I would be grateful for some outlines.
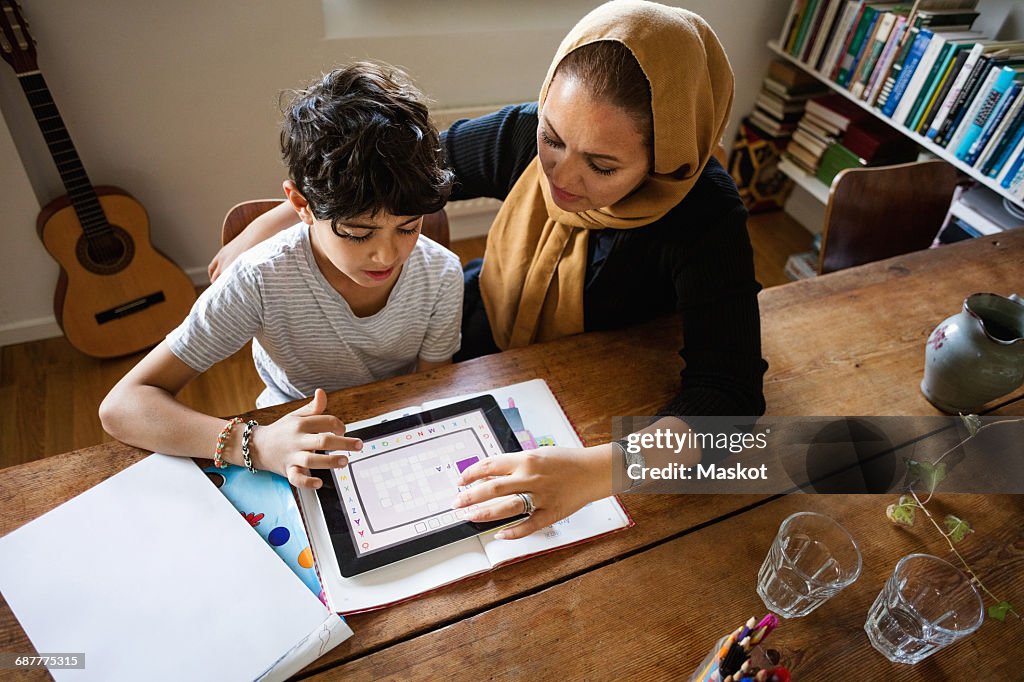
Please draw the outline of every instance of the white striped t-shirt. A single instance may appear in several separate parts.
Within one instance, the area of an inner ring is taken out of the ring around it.
[[[266,387],[257,400],[257,408],[311,396],[317,387],[330,391],[374,381],[412,371],[418,357],[433,362],[448,360],[459,348],[463,290],[462,268],[456,255],[421,234],[383,308],[369,317],[356,317],[345,299],[330,285],[315,263],[307,225],[301,224],[284,231],[245,253],[201,295],[184,322],[166,337],[171,351],[194,370],[202,373],[252,340],[255,366]]]

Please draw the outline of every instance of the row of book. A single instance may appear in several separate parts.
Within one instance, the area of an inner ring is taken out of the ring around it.
[[[991,178],[1015,197],[1024,199],[1024,41],[992,40],[971,28],[978,15],[977,0],[918,0],[912,4],[858,0],[793,0],[779,39],[780,49],[848,92],[849,97],[877,110],[895,125],[926,138],[984,176]]]

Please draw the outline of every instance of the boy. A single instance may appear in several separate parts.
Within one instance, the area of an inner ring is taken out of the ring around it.
[[[448,363],[459,346],[463,280],[458,257],[419,233],[423,215],[441,209],[450,193],[453,175],[443,167],[438,134],[429,121],[423,97],[400,70],[371,63],[358,63],[327,75],[307,89],[296,93],[286,108],[281,135],[282,154],[290,172],[283,192],[302,222],[244,254],[199,299],[187,318],[113,388],[99,408],[104,429],[120,441],[172,455],[215,458],[219,465],[240,464],[285,475],[294,486],[313,488],[321,484],[307,469],[344,467],[346,457],[316,453],[323,450],[359,450],[358,439],[345,438],[342,420],[325,413],[325,392]],[[267,387],[256,401],[259,408],[313,395],[312,401],[265,427],[222,420],[193,411],[174,398],[186,384],[215,363],[233,354],[252,338],[255,366]]]

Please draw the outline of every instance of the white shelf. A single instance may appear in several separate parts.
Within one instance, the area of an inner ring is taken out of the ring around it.
[[[794,57],[779,47],[777,41],[769,41],[768,46],[772,51],[811,75],[873,116],[887,124],[939,158],[949,163],[962,172],[1016,205],[1024,207],[1024,201],[1015,197],[1006,189],[993,179],[981,174],[977,169],[967,165],[946,149],[937,145],[926,137],[902,126],[897,125],[877,110],[854,96],[847,90],[830,80],[827,76]]]
[[[809,174],[787,158],[783,157],[779,160],[778,166],[778,170],[793,180],[796,184],[804,189],[822,204],[827,205],[830,191],[830,187],[826,185],[816,177]]]

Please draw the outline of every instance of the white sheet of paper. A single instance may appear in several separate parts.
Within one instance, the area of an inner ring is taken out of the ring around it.
[[[0,590],[38,652],[84,652],[85,670],[52,670],[55,680],[251,680],[260,676],[314,631],[322,632],[331,614],[261,539],[191,460],[157,454],[149,457],[0,539]],[[325,651],[352,633],[343,623],[336,642],[322,642],[317,651]]]

